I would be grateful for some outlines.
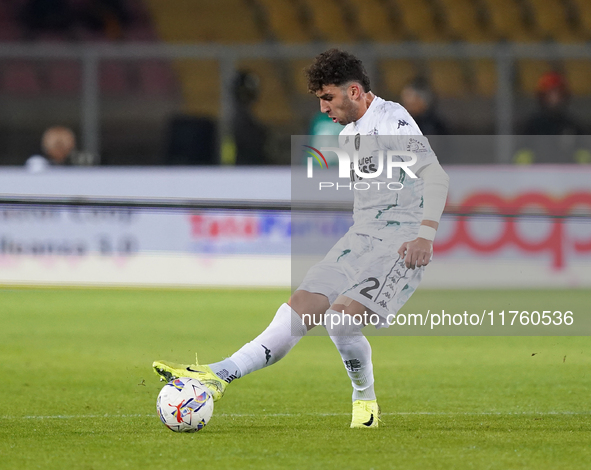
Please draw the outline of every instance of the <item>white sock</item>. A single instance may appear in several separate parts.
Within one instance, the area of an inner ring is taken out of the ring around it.
[[[219,362],[208,365],[216,375],[220,378],[230,384],[233,380],[241,377],[241,373],[236,363],[229,358],[227,358]]]
[[[326,313],[326,328],[331,338],[339,352],[351,381],[353,388],[353,392],[352,397],[353,401],[358,400],[375,400],[373,368],[371,357],[371,347],[367,339],[361,331],[364,325],[355,325],[352,316],[328,309]]]
[[[303,325],[301,319],[293,309],[288,304],[282,304],[269,325],[261,334],[252,341],[246,344],[229,358],[219,363],[209,365],[216,374],[227,381],[222,375],[229,374],[228,377],[233,375],[237,378],[273,364],[283,358],[307,332],[307,328]]]

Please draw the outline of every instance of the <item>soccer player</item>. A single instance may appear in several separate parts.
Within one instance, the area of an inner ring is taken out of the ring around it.
[[[158,361],[153,364],[156,373],[164,380],[181,377],[195,378],[209,387],[215,400],[219,400],[230,382],[281,360],[313,326],[323,323],[340,354],[353,387],[351,428],[370,428],[378,426],[380,413],[374,389],[374,379],[370,345],[361,330],[368,321],[368,312],[379,317],[379,327],[385,327],[416,289],[432,256],[432,244],[446,201],[449,180],[425,138],[410,115],[401,105],[381,99],[371,91],[369,78],[360,60],[345,51],[332,49],[318,55],[306,71],[309,90],[320,100],[320,109],[334,121],[346,126],[339,135],[339,146],[351,154],[356,150],[368,168],[364,173],[374,172],[380,150],[413,151],[418,161],[411,167],[415,179],[401,167],[397,180],[403,188],[396,191],[377,189],[355,192],[353,225],[321,261],[310,269],[299,287],[287,302],[280,306],[268,327],[256,338],[222,361],[207,365],[187,365]],[[380,176],[367,181],[389,181],[384,170]]]

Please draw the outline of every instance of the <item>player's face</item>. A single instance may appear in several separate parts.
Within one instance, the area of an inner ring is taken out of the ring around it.
[[[342,125],[346,125],[356,120],[358,112],[358,107],[356,103],[350,99],[349,95],[351,86],[347,87],[340,87],[333,85],[327,85],[315,93],[319,99],[321,112],[326,113],[333,121]]]

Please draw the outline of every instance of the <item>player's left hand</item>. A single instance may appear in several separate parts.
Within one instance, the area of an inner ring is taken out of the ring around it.
[[[424,238],[416,238],[415,240],[403,243],[398,252],[401,258],[404,258],[404,261],[407,268],[414,269],[418,267],[426,266],[430,262],[432,251],[432,242]]]

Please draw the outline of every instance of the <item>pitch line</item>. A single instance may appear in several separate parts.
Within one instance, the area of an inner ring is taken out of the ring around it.
[[[521,412],[422,412],[384,412],[381,416],[564,416],[591,415],[591,411],[577,411]],[[14,420],[23,419],[29,420],[33,419],[37,420],[52,419],[62,420],[77,419],[120,418],[118,419],[153,417],[157,417],[156,413],[151,414],[126,414],[112,415],[108,414],[100,415],[56,415],[36,416],[32,415],[26,416],[0,416],[0,419]],[[273,417],[295,417],[316,416],[325,417],[350,416],[350,413],[265,413],[261,414],[249,413],[220,413],[213,415],[217,418]]]

